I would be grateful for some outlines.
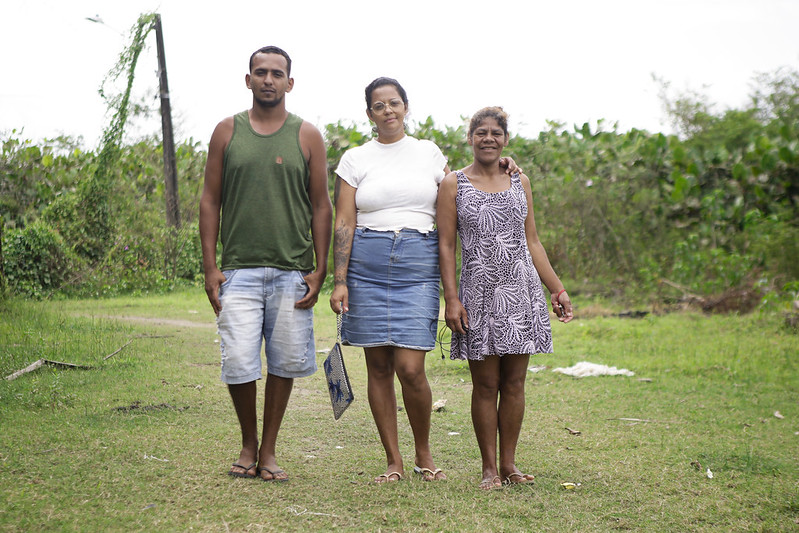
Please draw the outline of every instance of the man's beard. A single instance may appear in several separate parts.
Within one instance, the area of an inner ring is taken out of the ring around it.
[[[280,96],[282,97],[272,100],[262,100],[256,99],[257,104],[262,107],[267,108],[272,108],[276,107],[282,103],[284,99],[284,96]]]

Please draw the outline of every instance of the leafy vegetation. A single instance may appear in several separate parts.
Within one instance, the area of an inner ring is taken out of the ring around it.
[[[701,94],[670,95],[664,83],[663,102],[679,134],[669,135],[638,130],[623,132],[601,121],[568,129],[556,122],[534,139],[513,136],[507,150],[532,179],[538,228],[555,267],[573,291],[626,300],[667,302],[692,296],[707,308],[737,298],[732,308],[750,310],[764,292],[783,293],[788,300],[790,283],[799,277],[799,71],[785,69],[758,76],[749,107],[717,113]],[[412,134],[435,141],[449,158],[451,169],[462,168],[471,158],[464,127],[437,129],[430,118],[416,126]],[[327,129],[329,159],[335,164],[343,151],[368,139],[357,131],[338,124]]]
[[[150,30],[154,14],[140,16],[133,29],[131,43],[123,52],[119,61],[109,73],[111,82],[123,74],[127,77],[125,90],[117,96],[111,98],[101,87],[100,94],[108,103],[108,108],[113,111],[113,119],[104,132],[100,150],[93,166],[93,171],[77,181],[75,188],[58,197],[43,211],[44,218],[65,237],[77,254],[93,262],[100,260],[107,253],[113,230],[109,193],[115,167],[120,159],[120,148],[129,112],[129,102],[138,58],[144,46],[144,40]]]
[[[602,121],[569,129],[555,122],[533,139],[514,136],[507,150],[531,178],[539,230],[553,263],[574,294],[661,305],[693,299],[709,309],[729,295],[739,302],[730,308],[749,310],[767,293],[771,303],[790,301],[792,285],[799,277],[799,71],[784,69],[757,76],[748,107],[717,112],[701,94],[669,94],[669,86],[663,82],[663,102],[678,132],[674,135],[638,130],[622,131]],[[124,144],[120,137],[126,118],[122,97],[109,99],[119,110],[98,153],[83,150],[78,141],[65,137],[34,143],[14,131],[2,135],[0,214],[4,221],[4,265],[10,292],[31,295],[106,295],[165,291],[180,285],[199,283],[202,278],[197,222],[197,209],[206,154],[203,145],[190,139],[176,147],[183,229],[175,236],[167,230],[160,142],[156,136]],[[431,118],[411,126],[411,134],[434,141],[448,157],[451,169],[461,168],[471,159],[464,126],[437,128]],[[29,264],[36,256],[24,251],[22,232],[35,223],[35,235],[53,234],[52,248],[70,273],[47,276],[26,274],[45,267]],[[344,151],[371,138],[356,125],[336,124],[325,125],[332,195],[335,168]],[[135,46],[146,34],[142,29],[114,72],[126,73],[129,89],[135,64]],[[146,19],[133,29],[148,27]]]

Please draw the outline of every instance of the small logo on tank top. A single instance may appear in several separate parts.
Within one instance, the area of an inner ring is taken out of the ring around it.
[[[277,156],[275,162],[276,160],[276,164],[282,165],[283,163],[283,158],[281,156]]]

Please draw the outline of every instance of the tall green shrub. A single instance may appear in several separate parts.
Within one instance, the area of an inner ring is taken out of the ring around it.
[[[121,75],[126,75],[126,89],[117,96],[108,96],[102,86],[99,93],[106,101],[113,116],[111,123],[104,129],[100,152],[97,158],[95,171],[80,182],[74,194],[59,197],[45,213],[49,221],[61,229],[75,251],[92,262],[98,262],[108,250],[113,232],[113,221],[110,215],[109,191],[116,173],[124,130],[128,118],[130,95],[135,75],[135,70],[139,56],[144,47],[144,40],[152,28],[154,14],[141,15],[132,30],[131,44],[121,53],[118,63],[110,70],[105,82],[114,81]]]
[[[9,287],[12,292],[32,297],[41,297],[62,287],[80,266],[79,262],[59,234],[43,221],[37,221],[21,229],[12,229],[7,232],[3,245],[4,269]]]

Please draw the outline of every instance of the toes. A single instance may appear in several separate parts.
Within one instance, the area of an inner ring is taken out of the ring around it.
[[[374,480],[375,483],[380,483],[397,482],[402,479],[402,474],[396,471],[388,472],[387,473],[381,474],[376,478]]]
[[[264,467],[259,467],[257,470],[258,475],[262,481],[279,482],[288,481],[288,474],[283,470],[277,467],[271,469]]]
[[[494,476],[491,478],[486,478],[482,480],[479,485],[479,488],[483,490],[491,490],[501,488],[502,484],[501,480],[499,476]]]
[[[531,474],[526,474],[519,472],[513,472],[506,477],[505,483],[510,484],[532,484],[535,477]]]

